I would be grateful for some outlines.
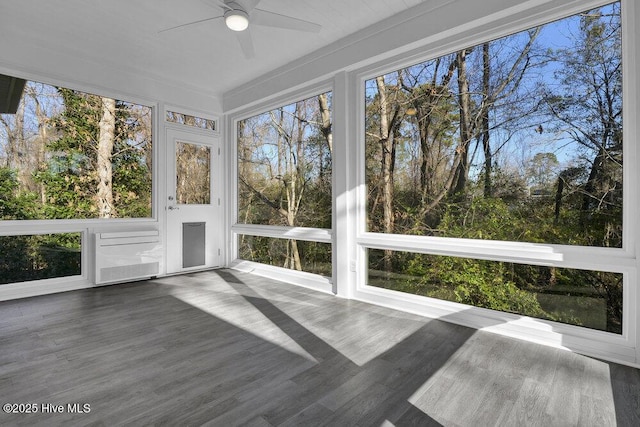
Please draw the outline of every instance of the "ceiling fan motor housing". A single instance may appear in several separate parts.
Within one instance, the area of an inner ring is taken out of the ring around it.
[[[249,23],[248,18],[248,14],[241,10],[228,10],[224,15],[225,22],[228,28],[234,31],[242,31],[247,28]]]
[[[249,18],[248,14],[238,3],[234,2],[225,3],[229,8],[224,14],[225,22],[228,28],[234,31],[244,31],[248,27],[249,23]]]

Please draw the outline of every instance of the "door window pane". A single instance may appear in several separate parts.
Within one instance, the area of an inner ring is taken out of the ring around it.
[[[210,204],[211,184],[211,151],[210,147],[201,145],[181,142],[176,142],[176,200],[178,204]]]

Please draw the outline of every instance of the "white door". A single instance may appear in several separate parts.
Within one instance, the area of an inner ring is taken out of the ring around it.
[[[167,274],[217,267],[221,265],[221,249],[223,244],[221,204],[220,142],[219,137],[171,129],[167,129],[167,179],[166,210]]]

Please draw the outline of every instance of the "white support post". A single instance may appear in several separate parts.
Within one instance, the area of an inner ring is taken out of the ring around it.
[[[343,71],[335,75],[333,98],[333,128],[334,140],[332,161],[333,165],[333,250],[332,254],[333,274],[333,290],[339,296],[345,298],[353,298],[356,284],[356,274],[351,267],[356,265],[355,233],[357,228],[356,219],[356,169],[357,151],[355,141],[355,128],[353,119],[356,108],[354,88],[351,82],[349,74]]]

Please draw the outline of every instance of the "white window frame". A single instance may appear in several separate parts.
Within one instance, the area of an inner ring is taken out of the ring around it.
[[[640,188],[639,157],[636,147],[640,133],[640,126],[637,121],[640,98],[639,57],[640,43],[633,38],[637,32],[640,12],[632,0],[622,0],[623,50],[623,149],[625,160],[623,190],[623,248],[606,248],[545,244],[382,234],[366,232],[366,186],[364,162],[365,144],[364,132],[365,96],[364,91],[365,81],[418,63],[512,34],[593,8],[613,3],[609,1],[566,2],[562,5],[536,1],[524,18],[513,21],[507,16],[493,17],[492,21],[474,22],[448,33],[446,39],[434,40],[421,49],[421,53],[383,61],[356,72],[351,78],[357,94],[354,124],[356,128],[357,172],[356,182],[352,187],[357,189],[355,220],[349,224],[354,227],[355,253],[350,263],[355,265],[355,282],[347,292],[357,299],[495,332],[510,336],[543,343],[630,364],[640,364],[638,316],[640,301],[638,289],[638,222],[634,213],[639,211],[639,198],[634,189]],[[620,335],[561,323],[501,312],[374,287],[366,284],[368,271],[367,248],[392,250],[520,263],[623,273],[623,331]]]
[[[91,95],[109,97],[124,102],[140,105],[151,109],[152,131],[152,162],[153,166],[152,175],[152,196],[151,216],[143,218],[116,218],[104,219],[98,218],[76,219],[28,220],[6,220],[0,221],[0,233],[5,227],[13,229],[19,228],[21,224],[28,224],[35,228],[39,228],[61,224],[70,224],[78,226],[94,227],[98,224],[111,224],[139,222],[158,222],[158,210],[157,206],[158,196],[158,171],[156,166],[159,162],[158,132],[160,128],[158,114],[158,103],[138,98],[134,96],[120,94],[84,85],[51,79],[41,76],[35,76],[30,74],[14,73],[1,70],[3,73],[27,80],[54,86],[62,87],[66,89],[84,92]]]
[[[88,230],[70,225],[63,225],[55,228],[43,229],[26,226],[22,227],[18,227],[10,232],[0,230],[0,236],[20,236],[43,235],[52,235],[66,233],[76,233],[80,234],[81,256],[80,255],[81,271],[79,275],[66,276],[5,284],[0,285],[0,301],[39,295],[47,293],[68,291],[88,282],[89,271],[88,264],[89,260],[88,247]]]
[[[227,198],[229,207],[228,215],[229,219],[228,227],[231,231],[228,252],[231,256],[226,263],[233,268],[243,271],[250,271],[255,274],[276,279],[330,293],[334,293],[333,277],[335,273],[335,250],[334,234],[332,229],[305,227],[294,227],[238,223],[238,145],[237,128],[240,121],[253,117],[278,108],[328,92],[334,93],[333,82],[328,79],[296,90],[278,95],[244,109],[233,112],[227,118],[227,141],[230,141],[229,153],[230,159],[229,182],[234,184],[228,186],[230,190]],[[302,272],[245,260],[239,258],[238,238],[240,235],[259,236],[281,239],[292,239],[331,244],[332,248],[332,277],[327,277],[302,271]],[[335,170],[332,170],[332,222],[335,224]],[[332,121],[335,116],[332,110]]]
[[[175,127],[183,130],[190,129],[203,132],[209,135],[221,135],[220,127],[221,121],[218,115],[207,113],[200,111],[168,104],[165,104],[163,110],[162,121],[166,127]],[[167,113],[170,112],[189,115],[194,117],[213,121],[215,124],[215,130],[201,128],[196,126],[191,126],[180,123],[172,122],[167,119]]]
[[[78,219],[16,220],[0,220],[0,235],[26,235],[72,233],[81,233],[81,275],[14,283],[0,286],[0,301],[94,287],[94,249],[91,243],[93,233],[109,231],[138,230],[142,227],[160,227],[159,218],[161,214],[159,207],[161,185],[158,180],[162,150],[160,146],[160,123],[166,122],[158,117],[160,109],[158,103],[132,95],[89,85],[52,78],[42,75],[1,68],[0,72],[30,81],[66,88],[98,96],[106,96],[125,102],[141,105],[151,109],[152,131],[152,196],[151,216],[146,218]]]

